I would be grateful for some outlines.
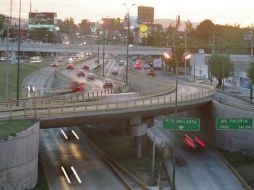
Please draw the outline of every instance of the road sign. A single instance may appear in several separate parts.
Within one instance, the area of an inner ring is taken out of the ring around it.
[[[140,27],[141,32],[143,33],[147,32],[148,28],[146,24],[142,24]]]
[[[216,118],[216,130],[227,130],[234,129],[232,130],[239,129],[252,129],[252,126],[253,122],[252,118]]]
[[[192,118],[177,118],[176,121],[176,130],[191,131],[199,131],[200,129],[200,119]],[[163,128],[165,129],[174,130],[174,118],[165,118],[163,121]]]

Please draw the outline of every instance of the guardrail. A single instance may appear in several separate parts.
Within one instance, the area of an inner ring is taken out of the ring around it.
[[[118,102],[118,101],[114,102],[102,101],[94,101],[90,102],[84,101],[64,102],[63,100],[54,101],[44,104],[39,101],[35,100],[30,102],[24,102],[17,106],[10,103],[3,109],[2,106],[0,110],[1,114],[0,119],[26,118],[36,118],[45,116],[73,114],[74,113],[83,113],[118,110],[125,110],[131,108],[150,108],[156,106],[161,106],[166,104],[170,104],[173,106],[175,101],[175,97],[172,97],[168,95],[162,95],[164,96],[150,97],[146,97],[137,100],[135,99]],[[210,89],[198,92],[179,96],[178,99],[179,104],[189,102],[193,102],[194,100],[198,100],[211,97],[216,93],[216,89]]]
[[[215,98],[215,100],[221,104],[222,104],[229,107],[235,108],[246,111],[254,112],[254,107],[252,106],[245,105],[241,104],[237,104],[233,102],[224,100],[220,98]]]

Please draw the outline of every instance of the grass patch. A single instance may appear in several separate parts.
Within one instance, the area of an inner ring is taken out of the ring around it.
[[[133,137],[125,136],[114,135],[99,131],[100,130],[93,129],[86,127],[80,127],[100,149],[105,153],[115,160],[132,173],[137,177],[147,184],[151,184],[151,175],[152,143],[149,139],[144,136],[142,144],[143,142],[142,158],[137,160],[136,156],[136,152],[135,147],[133,141]],[[156,160],[158,161],[161,157],[157,151],[157,156]]]
[[[50,60],[46,59],[45,62],[33,64],[29,63],[21,63],[20,66],[20,88],[22,83],[22,82],[26,77],[27,76],[34,71],[37,70],[42,67],[47,66],[50,64]],[[13,64],[9,63],[8,65],[9,75],[9,98],[11,94],[11,92],[16,92],[17,82],[17,64]],[[0,100],[5,98],[5,95],[6,71],[7,64],[5,63],[1,63],[0,66]]]
[[[234,153],[225,150],[219,149],[220,152],[225,158],[237,171],[249,185],[253,188],[254,188],[254,157],[246,155],[244,155],[238,152],[232,152]]]
[[[38,180],[36,186],[31,190],[47,190],[49,189],[47,181],[42,167],[40,163],[39,162],[38,169]]]
[[[10,136],[16,136],[17,133],[22,131],[30,127],[34,124],[35,121],[29,120],[9,120],[5,121],[0,121],[0,139],[3,138]]]

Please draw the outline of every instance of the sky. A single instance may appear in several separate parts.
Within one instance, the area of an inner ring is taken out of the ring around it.
[[[217,24],[231,24],[229,25],[239,24],[242,26],[247,26],[254,25],[254,0],[242,0],[240,1],[226,0],[162,0],[120,0],[68,0],[31,0],[32,4],[32,12],[36,11],[41,12],[57,12],[57,17],[61,19],[72,16],[77,23],[82,19],[88,19],[92,21],[97,21],[102,17],[118,17],[123,18],[128,11],[128,8],[123,5],[123,3],[130,5],[135,2],[136,6],[130,8],[130,16],[137,16],[137,6],[140,5],[154,7],[155,11],[155,19],[162,18],[175,19],[176,15],[180,15],[182,20],[189,20],[193,22],[201,22],[206,19],[210,19]],[[10,15],[10,4],[11,0],[0,0],[0,13]],[[28,14],[30,5],[30,0],[21,0],[22,4],[21,9],[21,14],[23,18],[28,18]],[[12,12],[12,16],[18,17],[19,4],[20,0],[12,0],[13,7]]]

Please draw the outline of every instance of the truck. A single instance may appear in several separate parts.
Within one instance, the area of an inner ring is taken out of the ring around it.
[[[161,70],[162,68],[162,61],[159,57],[159,59],[154,59],[153,64],[153,68],[157,70]]]

